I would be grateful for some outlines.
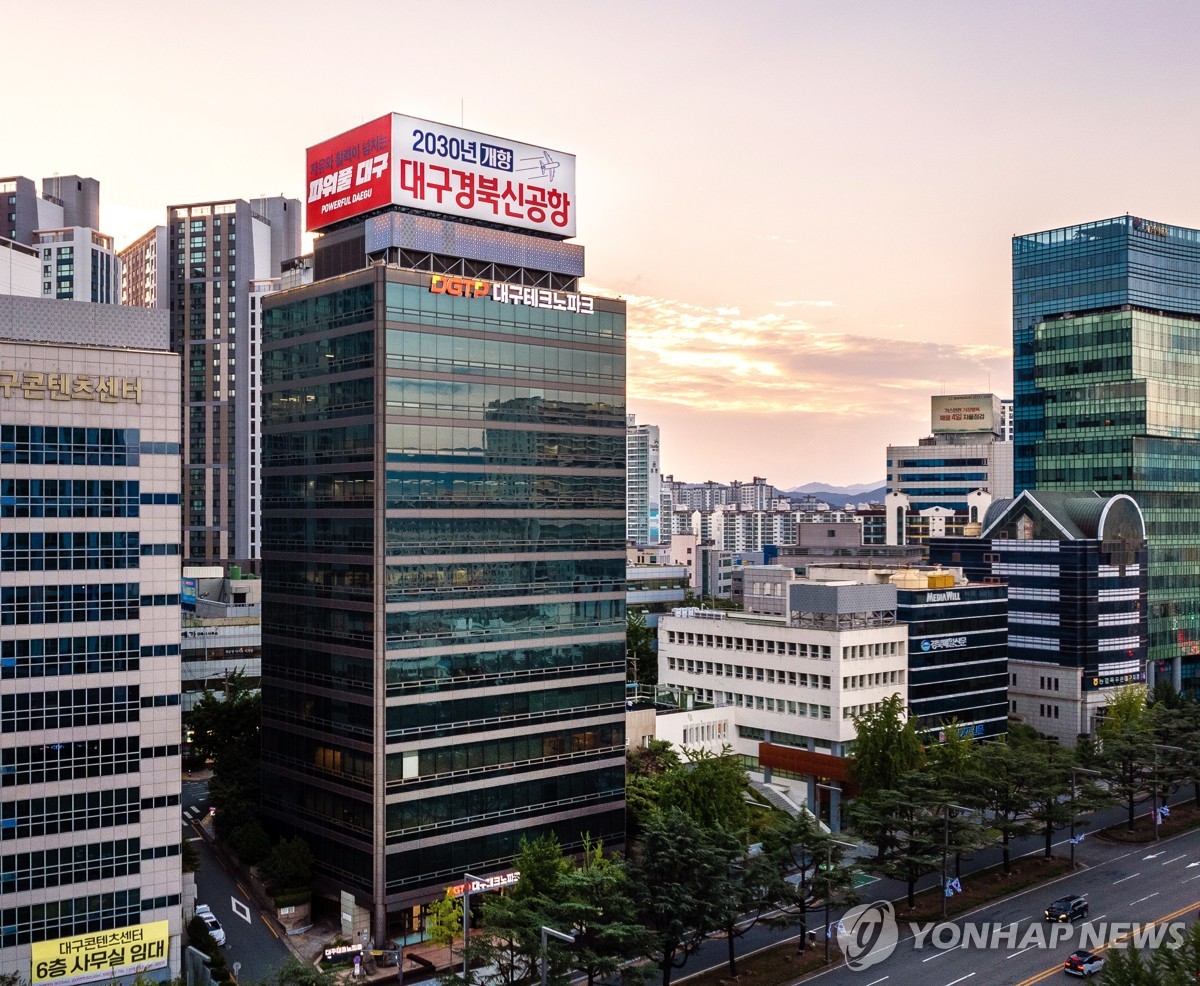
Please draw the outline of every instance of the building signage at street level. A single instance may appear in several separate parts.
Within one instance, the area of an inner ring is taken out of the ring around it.
[[[967,646],[967,638],[964,636],[949,637],[928,639],[922,639],[920,646],[922,651],[925,652],[961,648]]]
[[[445,275],[433,274],[430,281],[430,292],[468,298],[490,298],[497,302],[523,305],[542,309],[594,314],[594,297],[569,292]]]
[[[518,882],[520,875],[519,871],[514,870],[491,876],[485,879],[471,881],[469,889],[464,882],[447,888],[448,896],[460,897],[469,891],[471,893],[500,889],[514,884]]]
[[[126,378],[115,376],[96,376],[87,374],[51,373],[0,369],[0,396],[6,399],[18,396],[33,400],[74,401],[90,401],[109,404],[127,401],[142,404],[142,383],[140,378]]]
[[[169,923],[163,920],[113,930],[33,943],[31,947],[31,968],[30,981],[33,986],[48,984],[62,986],[97,981],[107,981],[168,967]]]
[[[307,149],[307,225],[310,232],[391,204],[423,212],[468,219],[565,238],[575,236],[575,157],[570,154],[392,113]]]
[[[327,961],[337,958],[352,955],[358,958],[364,950],[363,944],[354,944],[352,945],[334,946],[324,949],[324,959]]]

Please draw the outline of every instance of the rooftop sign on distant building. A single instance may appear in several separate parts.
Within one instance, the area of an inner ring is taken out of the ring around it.
[[[992,393],[964,395],[934,395],[931,400],[931,427],[934,434],[957,432],[996,432],[1000,418],[1000,400]]]
[[[575,155],[392,113],[307,149],[307,227],[311,232],[391,204],[455,218],[465,218],[567,238],[575,235]]]

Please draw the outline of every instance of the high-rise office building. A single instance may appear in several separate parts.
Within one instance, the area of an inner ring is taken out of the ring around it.
[[[179,976],[181,920],[180,803],[179,359],[169,351],[166,313],[10,296],[0,298],[0,731],[0,973],[44,984],[104,982],[145,969],[154,979]]]
[[[257,566],[259,537],[260,401],[257,378],[261,355],[251,296],[277,288],[282,261],[300,253],[298,223],[282,217],[300,215],[298,199],[246,201],[234,200],[171,206],[168,210],[168,245],[172,348],[182,356],[184,408],[183,434],[184,552],[188,564],[235,562],[252,569]],[[134,303],[146,303],[149,259],[140,265],[144,272],[129,296]],[[157,235],[153,246],[156,274],[164,266]],[[138,255],[148,258],[152,248],[146,236]],[[274,229],[262,212],[274,214],[283,228]]]
[[[632,413],[627,420],[626,445],[626,540],[638,544],[658,544],[662,540],[661,507],[660,434],[658,425],[638,425]]]
[[[568,853],[580,850],[586,835],[615,849],[624,838],[625,304],[578,293],[584,249],[562,240],[574,234],[574,158],[558,152],[393,114],[309,149],[308,226],[321,232],[314,251],[315,282],[264,298],[263,720],[264,813],[277,832],[302,835],[314,849],[318,892],[338,899],[346,935],[423,934],[425,907],[472,874],[502,882],[522,838],[553,832]]]
[[[1107,497],[1126,492],[1135,498],[1144,516],[1149,557],[1149,659],[1156,663],[1155,673],[1195,692],[1200,682],[1200,472],[1200,231],[1127,215],[1013,238],[1015,489],[1022,490],[1090,490]]]

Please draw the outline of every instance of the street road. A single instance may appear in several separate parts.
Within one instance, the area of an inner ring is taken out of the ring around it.
[[[893,953],[884,957],[882,949],[867,956],[879,961],[857,972],[841,964],[810,980],[825,986],[896,986],[918,982],[924,986],[1026,986],[1044,980],[1069,981],[1062,971],[1063,962],[1080,944],[1086,925],[1091,924],[1090,934],[1100,934],[1102,925],[1122,921],[1118,934],[1128,932],[1131,921],[1146,924],[1164,919],[1190,924],[1200,907],[1200,830],[1158,842],[1134,847],[1089,840],[1081,846],[1077,858],[1086,868],[952,920],[957,929],[938,932],[948,948],[940,949],[933,944],[934,931],[924,936],[919,949],[912,926],[899,916],[898,943]],[[1054,926],[1043,920],[1043,911],[1055,898],[1069,894],[1083,895],[1091,907],[1088,918],[1056,932],[1063,937],[1050,948]],[[978,940],[962,944],[961,930],[965,924],[987,925],[987,943],[1000,947],[978,947]]]
[[[239,978],[242,982],[264,981],[279,968],[290,953],[286,945],[261,915],[256,904],[230,873],[226,871],[209,843],[200,833],[198,824],[209,812],[207,786],[205,782],[184,780],[182,787],[183,837],[193,845],[199,853],[200,865],[196,875],[199,904],[208,904],[226,932],[225,960],[232,971],[235,962],[240,963]]]

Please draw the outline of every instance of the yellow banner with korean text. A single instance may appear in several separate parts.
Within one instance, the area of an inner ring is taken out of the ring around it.
[[[30,981],[33,986],[44,984],[67,986],[115,978],[167,967],[169,943],[169,922],[164,920],[122,928],[42,942],[33,943]]]

